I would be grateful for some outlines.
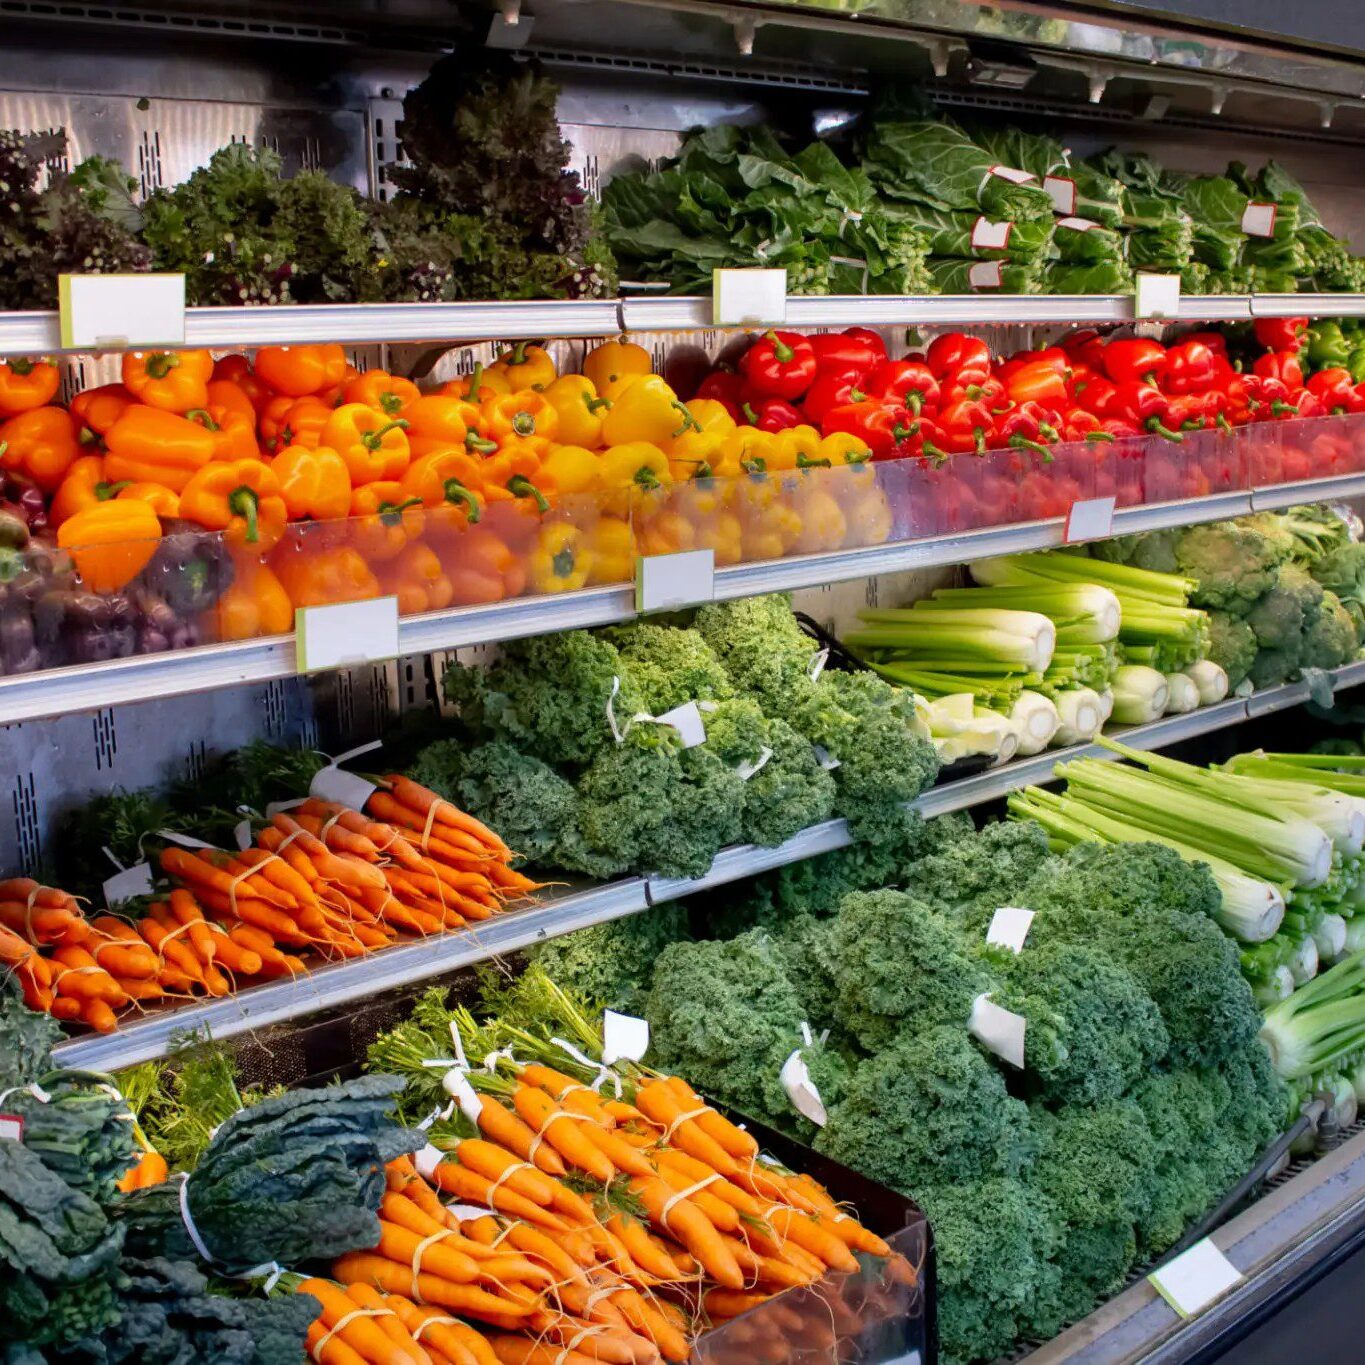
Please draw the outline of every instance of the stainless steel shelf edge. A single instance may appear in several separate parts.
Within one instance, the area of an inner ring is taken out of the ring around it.
[[[364,958],[323,966],[302,979],[249,988],[238,995],[139,1018],[109,1035],[83,1037],[60,1044],[53,1053],[63,1066],[113,1071],[166,1054],[177,1036],[202,1029],[221,1039],[365,998],[585,928],[637,913],[662,902],[708,890],[849,845],[852,841],[844,819],[813,825],[774,849],[742,844],[720,851],[706,875],[695,879],[638,877],[566,894],[534,908],[509,912],[474,929],[393,947]],[[1079,757],[1114,758],[1112,752],[1092,743],[1048,752],[930,790],[912,804],[925,818],[967,809],[1028,785],[1050,781],[1056,764]],[[1307,698],[1306,684],[1290,684],[1261,693],[1261,709],[1251,713],[1247,700],[1233,699],[1196,711],[1117,731],[1114,736],[1134,748],[1153,749],[1234,725],[1253,715],[1289,706]],[[1339,689],[1365,681],[1364,660],[1340,670],[1333,680]]]
[[[54,1058],[65,1067],[112,1071],[165,1055],[177,1037],[196,1030],[223,1039],[421,981],[564,934],[644,910],[649,904],[643,879],[634,878],[568,894],[536,907],[502,914],[473,929],[412,942],[364,957],[320,967],[303,978],[258,987],[187,1009],[146,1015],[113,1033],[75,1039],[54,1048]]]
[[[1283,508],[1303,503],[1342,500],[1365,496],[1365,473],[1338,476],[1269,486],[1253,490],[1251,497],[1252,509],[1257,511]]]
[[[606,337],[623,330],[670,331],[714,328],[713,302],[705,296],[624,297],[620,299],[306,305],[189,308],[186,312],[186,346],[222,349],[321,342],[352,344],[494,341],[542,337]],[[1124,295],[793,296],[788,300],[786,325],[801,327],[860,325],[953,325],[1119,323],[1134,321],[1133,297]],[[1365,294],[1182,296],[1178,321],[1235,321],[1257,316],[1365,316]],[[56,311],[0,313],[0,355],[78,353],[90,348],[63,348]]]

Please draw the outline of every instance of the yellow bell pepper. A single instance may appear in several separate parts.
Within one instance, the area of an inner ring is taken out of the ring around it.
[[[571,591],[584,587],[591,575],[593,556],[583,532],[578,526],[565,522],[554,522],[541,527],[530,555],[529,579],[532,590],[542,593]]]
[[[602,485],[602,457],[581,445],[561,444],[550,446],[542,460],[538,477],[545,476],[547,484],[563,497],[590,494]]]
[[[815,427],[803,424],[775,433],[771,455],[767,467],[771,470],[785,471],[813,466],[821,462],[821,435]]]
[[[813,480],[797,492],[796,503],[800,524],[793,546],[799,553],[816,553],[840,548],[844,543],[847,532],[847,525],[844,513],[836,499],[819,483]]]
[[[851,465],[862,465],[870,462],[872,455],[870,447],[861,438],[850,432],[834,432],[824,437],[819,446],[819,458],[828,460],[832,466]]]
[[[641,555],[667,554],[696,548],[698,541],[698,528],[684,515],[670,506],[665,506],[645,517],[637,518],[637,538],[638,550]]]
[[[602,516],[592,529],[589,538],[591,553],[589,572],[589,581],[594,584],[617,583],[630,580],[634,576],[637,551],[634,529],[629,521],[621,517]]]
[[[719,448],[719,457],[713,471],[719,476],[733,478],[746,473],[752,474],[765,472],[770,466],[774,434],[747,426],[738,426],[724,437]]]
[[[649,353],[642,347],[622,339],[604,342],[587,354],[582,365],[583,373],[593,384],[599,396],[614,399],[620,389],[634,379],[651,373],[652,365]]]
[[[734,565],[743,560],[743,526],[738,516],[728,511],[722,511],[697,530],[696,547],[713,549],[717,565]]]
[[[628,512],[632,495],[667,488],[672,481],[667,455],[656,445],[643,440],[610,446],[601,456],[602,487],[613,492],[613,496],[604,501],[604,509],[624,515]]]
[[[801,535],[802,521],[800,514],[794,507],[783,501],[774,501],[743,520],[743,554],[746,561],[776,559],[785,556]]]
[[[555,380],[557,373],[555,365],[549,354],[541,346],[520,342],[509,350],[499,353],[489,372],[505,377],[512,392],[524,389],[544,389]]]
[[[558,436],[567,443],[592,449],[601,444],[604,416],[611,406],[610,400],[599,397],[591,380],[582,375],[564,375],[545,388],[544,396],[558,414]]]
[[[691,430],[700,430],[700,424],[679,399],[673,389],[659,376],[648,375],[637,379],[622,390],[613,400],[613,404],[603,423],[602,438],[608,446],[643,441],[661,447]]]

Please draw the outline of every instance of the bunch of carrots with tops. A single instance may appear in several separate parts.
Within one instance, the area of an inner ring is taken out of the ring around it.
[[[491,1033],[458,1009],[448,1016],[467,1049],[505,1042],[491,1070],[434,1072],[435,1083],[457,1097],[461,1115],[451,1125],[452,1104],[431,1128],[432,1142],[420,1153],[390,1163],[378,1246],[344,1254],[332,1271],[349,1295],[378,1293],[401,1321],[415,1312],[441,1312],[460,1324],[463,1354],[424,1336],[406,1350],[411,1360],[513,1365],[637,1365],[658,1360],[683,1361],[700,1331],[731,1321],[787,1289],[815,1285],[828,1271],[859,1271],[855,1251],[886,1259],[884,1279],[902,1286],[915,1284],[916,1270],[836,1203],[817,1181],[761,1160],[757,1141],[703,1101],[684,1080],[631,1067],[628,1075],[580,1064],[564,1052],[562,1065],[506,1060],[512,1046],[529,1055],[555,1052],[544,1033],[510,1028]],[[432,1059],[417,1056],[440,1036],[434,1027],[426,1041],[401,1027],[372,1048],[371,1063],[401,1070],[420,1094],[433,1084]],[[802,1348],[834,1354],[838,1333],[856,1327],[832,1307],[810,1318],[798,1314]],[[328,1352],[335,1341],[313,1337],[314,1359],[325,1365],[355,1365],[354,1357]],[[593,1075],[621,1082],[620,1098],[585,1083]],[[363,1360],[377,1360],[356,1342],[347,1342]],[[439,1193],[458,1201],[446,1208]]]
[[[538,888],[510,866],[516,856],[494,832],[428,789],[394,774],[368,799],[365,812],[312,797],[268,819],[252,846],[237,852],[167,843],[157,858],[169,890],[153,898],[135,922],[110,913],[87,919],[75,897],[26,879],[0,883],[0,961],[17,975],[30,1007],[107,1032],[117,1027],[117,1010],[175,997],[227,995],[247,980],[263,980],[305,973],[307,953],[326,960],[359,956],[391,944],[400,934],[425,935],[463,927],[496,913],[508,901]]]

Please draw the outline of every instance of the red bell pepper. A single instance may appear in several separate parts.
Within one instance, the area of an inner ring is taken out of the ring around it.
[[[1287,317],[1283,318],[1258,318],[1254,325],[1254,334],[1257,341],[1269,351],[1298,351],[1304,346],[1309,321],[1308,317]]]
[[[875,399],[838,406],[829,411],[821,425],[822,433],[846,432],[858,436],[871,449],[874,460],[888,458],[897,443],[908,438],[912,433],[913,419],[907,410]]]
[[[871,371],[865,380],[864,387],[873,396],[895,401],[918,413],[926,406],[931,407],[939,402],[941,394],[939,381],[924,361],[904,360],[884,362]]]
[[[981,381],[991,372],[991,354],[988,345],[980,339],[958,332],[938,336],[928,347],[926,361],[932,373],[942,382],[949,379],[963,385]]]
[[[886,358],[885,345],[877,335],[864,329],[849,329],[842,332],[816,335],[808,339],[816,359],[818,376],[833,375],[846,378],[860,377]]]
[[[1117,386],[1104,375],[1098,374],[1074,385],[1074,397],[1078,405],[1101,419],[1109,415],[1117,392]]]
[[[1218,358],[1213,350],[1203,341],[1188,338],[1167,348],[1167,363],[1161,385],[1168,393],[1179,395],[1201,392],[1211,387],[1217,380],[1219,373]]]
[[[1014,403],[1040,402],[1051,403],[1064,403],[1068,397],[1067,369],[1064,354],[1057,352],[1062,361],[1060,368],[1051,357],[1036,357],[1025,362],[1007,375],[1001,373],[1007,398]]]
[[[866,401],[870,398],[881,396],[866,391],[860,386],[862,382],[855,376],[847,376],[832,372],[819,374],[800,405],[808,420],[815,425],[820,425],[829,411],[837,407]]]
[[[1252,376],[1256,383],[1256,391],[1261,403],[1255,412],[1255,418],[1262,421],[1298,415],[1293,403],[1289,386],[1275,376]]]
[[[698,387],[695,397],[701,399],[708,399],[718,401],[733,409],[732,415],[736,414],[744,399],[744,382],[739,375],[729,369],[717,368],[707,375]]]
[[[740,360],[740,369],[751,392],[761,398],[797,399],[809,388],[817,373],[817,363],[815,353],[809,340],[798,333],[769,331],[755,342]]]
[[[1165,373],[1168,362],[1167,348],[1155,341],[1142,338],[1127,338],[1108,342],[1103,351],[1105,371],[1111,380],[1120,385],[1135,381],[1151,385],[1157,383]]]
[[[1068,356],[1073,368],[1082,363],[1096,370],[1103,368],[1104,341],[1096,330],[1088,328],[1071,333],[1060,341],[1059,346]]]
[[[1289,400],[1298,418],[1306,419],[1330,415],[1325,403],[1309,389],[1303,386],[1291,389]]]
[[[1118,383],[1110,414],[1131,423],[1137,428],[1176,442],[1184,441],[1184,435],[1170,429],[1166,420],[1170,413],[1170,400],[1155,386],[1140,379],[1132,379]]]
[[[952,376],[944,383],[939,398],[940,409],[961,401],[981,402],[993,411],[1003,411],[1010,403],[1004,383],[992,373],[970,383],[957,382],[960,376]]]
[[[1302,387],[1304,382],[1303,368],[1295,351],[1282,350],[1269,352],[1256,358],[1253,365],[1253,371],[1256,376],[1263,378],[1274,378],[1291,390]]]
[[[1035,402],[1025,402],[1017,406],[997,420],[990,439],[991,448],[1030,449],[1051,456],[1044,441],[1055,442],[1060,438],[1059,426],[1062,420],[1060,414],[1048,411]]]
[[[789,402],[776,398],[767,398],[747,401],[741,405],[741,414],[748,424],[765,431],[776,432],[803,424],[803,414]]]
[[[994,430],[995,417],[983,401],[962,398],[948,405],[938,415],[946,447],[951,453],[985,453],[987,436]]]
[[[1205,429],[1214,420],[1208,395],[1200,393],[1184,393],[1171,396],[1165,423],[1178,432],[1197,431]]]
[[[917,417],[911,424],[908,433],[897,443],[895,454],[899,457],[925,457],[941,463],[950,456],[942,428],[935,422],[925,417]]]
[[[1197,341],[1208,347],[1214,352],[1215,356],[1225,361],[1228,355],[1226,338],[1221,332],[1213,331],[1199,331],[1186,334],[1181,340],[1186,341]]]
[[[1075,406],[1065,409],[1062,415],[1061,435],[1063,440],[1067,442],[1083,441],[1108,443],[1114,440],[1113,434],[1105,431],[1098,417],[1082,407]]]
[[[1332,367],[1318,371],[1308,379],[1306,386],[1309,391],[1321,400],[1330,415],[1359,412],[1365,409],[1365,400],[1354,383],[1350,372],[1343,367]]]

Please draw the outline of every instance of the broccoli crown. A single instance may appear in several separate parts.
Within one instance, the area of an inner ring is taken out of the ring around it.
[[[1228,675],[1230,687],[1235,687],[1247,677],[1255,661],[1258,647],[1255,632],[1244,618],[1216,610],[1209,612],[1210,637],[1207,657],[1223,668]]]
[[[1085,943],[1042,941],[1017,955],[1007,951],[991,953],[992,966],[1005,987],[997,1002],[1027,1017],[1026,1050],[1035,1016],[1045,1012],[1056,1035],[1047,1066],[1035,1067],[1027,1050],[1026,1059],[1044,1101],[1085,1105],[1116,1099],[1169,1050],[1169,1038],[1157,1006],[1132,974],[1097,949]]]
[[[1302,645],[1301,666],[1307,668],[1335,668],[1351,660],[1359,651],[1359,638],[1355,621],[1336,594],[1330,591],[1324,591],[1318,612],[1304,634]]]
[[[801,1024],[805,1017],[800,999],[787,976],[778,947],[766,931],[753,930],[728,941],[680,942],[665,946],[656,958],[647,1005],[654,1065],[686,1076],[699,1091],[753,1115],[781,1122],[793,1112],[780,1082],[780,1069],[791,1052],[802,1044]]]
[[[1176,543],[1177,571],[1196,580],[1199,585],[1190,598],[1193,605],[1225,610],[1242,616],[1275,584],[1280,566],[1291,556],[1294,541],[1277,528],[1256,524],[1250,517],[1239,520],[1186,527]]]
[[[1266,649],[1292,649],[1319,614],[1324,589],[1299,564],[1289,563],[1282,567],[1275,585],[1256,602],[1247,613],[1246,620],[1255,634],[1258,645]]]
[[[443,681],[447,698],[458,706],[462,720],[479,731],[526,744],[538,757],[550,763],[584,764],[614,742],[607,713],[610,700],[621,723],[644,708],[644,701],[635,688],[614,645],[582,630],[507,642],[499,659],[487,667],[450,666]],[[612,700],[619,679],[619,693]]]
[[[550,854],[572,822],[577,800],[573,786],[545,763],[501,739],[472,747],[457,740],[440,740],[419,751],[408,775],[497,830],[508,845],[524,858],[535,863]]]
[[[906,885],[918,897],[960,920],[972,931],[985,928],[996,908],[1013,904],[1030,905],[1020,898],[1022,888],[1034,880],[1045,881],[1045,871],[1054,864],[1044,829],[1030,820],[991,823],[978,832],[966,831],[905,870]]]
[[[691,701],[719,701],[733,695],[734,689],[729,677],[713,650],[696,630],[670,627],[643,622],[605,629],[601,635],[615,645],[649,711],[656,716]]]
[[[737,691],[756,697],[766,714],[785,714],[789,707],[805,698],[812,686],[808,673],[817,650],[812,640],[803,633],[793,615],[788,597],[778,594],[705,605],[696,614],[695,628],[719,658]]]
[[[775,718],[766,722],[767,746],[772,753],[761,769],[745,782],[741,837],[748,842],[770,847],[778,845],[808,827],[830,818],[837,794],[834,777],[821,765],[808,741],[783,720]]]
[[[1297,638],[1283,648],[1263,649],[1257,654],[1248,675],[1254,687],[1259,690],[1277,686],[1293,678],[1300,669],[1302,661],[1302,638]]]
[[[819,1151],[891,1187],[909,1193],[920,1184],[955,1183],[995,1175],[1019,1175],[1034,1152],[1028,1107],[1007,1093],[1002,1075],[977,1050],[961,1025],[903,1030],[888,1047],[861,1063],[853,1073],[844,1098],[830,1109],[829,1121],[815,1141]]]
[[[886,1046],[907,1028],[946,1023],[964,1027],[970,1016],[973,998],[990,987],[989,976],[970,959],[953,926],[924,903],[895,889],[853,893],[844,899],[833,923],[833,965],[839,1022],[870,1052]]]
[[[530,950],[529,959],[543,970],[556,984],[593,1003],[634,1014],[643,1008],[650,968],[666,946],[688,939],[686,908],[679,903],[666,902],[641,913],[589,927],[549,941]]]
[[[1314,579],[1326,589],[1334,593],[1347,606],[1353,603],[1365,609],[1365,543],[1346,542],[1310,564],[1310,571]]]
[[[1037,1302],[1054,1277],[1049,1268],[1060,1243],[1060,1225],[1046,1198],[1013,1179],[992,1177],[981,1180],[916,1186],[915,1197],[930,1219],[934,1240],[939,1293],[938,1317],[943,1365],[961,1365],[1009,1354],[1031,1319]]]

